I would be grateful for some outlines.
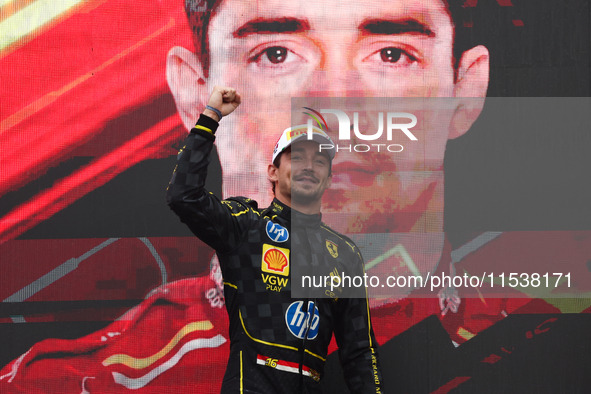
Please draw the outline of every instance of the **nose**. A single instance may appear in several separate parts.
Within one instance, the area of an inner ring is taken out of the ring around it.
[[[301,169],[303,171],[310,172],[314,172],[314,168],[313,163],[314,158],[312,157],[306,156],[304,160],[303,161]]]
[[[339,42],[335,40],[325,44],[322,53],[321,60],[314,71],[310,95],[314,97],[363,97],[363,92],[360,75],[358,71],[355,67],[352,60],[351,46],[346,44],[346,40]]]
[[[359,72],[352,69],[346,69],[340,65],[329,65],[321,69],[314,70],[311,89],[308,95],[312,97],[364,97],[364,91],[361,86]]]

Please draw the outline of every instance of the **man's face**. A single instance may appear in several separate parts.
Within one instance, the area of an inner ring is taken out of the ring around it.
[[[326,153],[319,152],[318,143],[311,141],[301,141],[293,144],[290,149],[281,154],[279,165],[276,172],[278,179],[276,190],[277,195],[288,196],[291,201],[301,205],[308,205],[321,199],[324,192],[331,185],[330,167],[331,163]]]
[[[243,96],[243,104],[237,112],[222,122],[225,128],[218,133],[218,149],[224,173],[224,195],[249,194],[266,201],[270,195],[257,196],[260,190],[266,190],[265,167],[277,135],[265,135],[266,131],[290,126],[291,97],[320,96],[343,97],[444,97],[453,95],[454,73],[452,62],[452,23],[440,0],[405,0],[394,2],[375,0],[358,2],[325,1],[317,3],[272,0],[258,1],[254,7],[252,1],[233,0],[222,3],[210,25],[209,34],[211,52],[210,83],[235,87]],[[335,176],[338,184],[325,200],[323,212],[360,212],[361,216],[351,217],[345,228],[356,222],[357,231],[364,212],[366,221],[373,220],[370,216],[389,207],[403,209],[422,197],[430,184],[441,180],[440,172],[447,135],[446,131],[422,136],[431,147],[420,146],[423,151],[429,150],[429,169],[422,163],[409,163],[409,156],[392,154],[372,155],[355,154],[337,155],[335,162]],[[362,186],[373,189],[374,196],[365,196],[371,203],[361,205],[353,195]],[[398,174],[394,172],[397,160],[405,163],[397,167],[407,169]],[[422,161],[425,155],[411,155]],[[422,168],[422,172],[413,172],[412,168]],[[253,185],[252,190],[245,190],[245,185]]]
[[[223,120],[217,135],[217,145],[223,171],[223,196],[248,195],[264,205],[272,199],[266,175],[266,168],[277,137],[276,131],[306,121],[291,118],[291,97],[452,97],[456,93],[452,55],[453,25],[441,0],[403,0],[392,2],[373,0],[344,2],[335,0],[316,2],[269,0],[226,0],[221,4],[209,25],[210,70],[205,95],[216,85],[232,86],[243,96],[242,105],[234,113]],[[337,155],[333,163],[333,186],[324,198],[323,211],[327,222],[343,232],[378,232],[441,231],[443,218],[443,156],[449,133],[445,124],[436,129],[423,130],[418,142],[401,153],[369,154],[355,152]],[[430,210],[432,220],[421,220]],[[339,218],[331,222],[331,215],[337,213]]]

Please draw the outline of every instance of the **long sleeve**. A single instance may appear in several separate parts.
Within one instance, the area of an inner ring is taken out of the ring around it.
[[[256,202],[243,198],[232,199],[221,201],[212,193],[205,189],[205,182],[212,148],[218,123],[202,114],[196,125],[185,139],[184,144],[177,157],[177,163],[167,190],[167,202],[171,208],[196,236],[222,254],[234,250],[244,238],[243,234],[248,227],[249,219],[254,215],[258,216],[256,209]]]
[[[337,302],[337,319],[335,329],[335,336],[339,350],[339,357],[346,382],[351,393],[382,393],[382,377],[377,350],[377,344],[372,327],[368,299],[364,298],[340,298]],[[364,274],[363,261],[357,250],[361,275]]]

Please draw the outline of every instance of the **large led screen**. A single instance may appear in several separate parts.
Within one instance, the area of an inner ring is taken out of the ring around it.
[[[223,275],[213,249],[192,234],[167,206],[165,194],[184,140],[202,112],[214,86],[230,86],[240,93],[243,104],[220,122],[205,188],[219,198],[247,196],[267,208],[274,198],[267,174],[274,148],[284,128],[302,124],[324,125],[339,148],[332,166],[332,185],[325,193],[322,207],[324,223],[355,241],[368,274],[387,286],[360,285],[367,289],[383,377],[383,392],[420,393],[569,393],[589,390],[591,359],[591,297],[590,64],[590,9],[587,1],[465,0],[327,1],[101,0],[0,0],[0,335],[0,389],[1,393],[220,392],[230,348],[229,321],[225,306]],[[347,392],[334,339],[319,384],[325,392]],[[438,113],[443,120],[423,121],[425,105]],[[272,282],[267,290],[280,292],[281,282]],[[339,252],[327,241],[325,247],[333,256]],[[325,296],[339,299],[338,288]]]

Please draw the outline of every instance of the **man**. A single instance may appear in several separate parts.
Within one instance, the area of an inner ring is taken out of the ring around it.
[[[293,273],[296,268],[314,267],[315,271],[327,274],[334,269],[363,274],[363,262],[361,255],[352,242],[321,223],[320,207],[322,194],[331,184],[331,164],[335,151],[320,152],[317,144],[332,142],[321,129],[314,132],[315,141],[302,141],[305,134],[292,129],[285,130],[276,147],[268,172],[276,197],[269,208],[259,211],[256,201],[241,197],[221,201],[203,188],[218,120],[234,111],[242,101],[234,89],[215,86],[206,108],[189,135],[181,152],[167,194],[169,205],[193,233],[216,250],[224,278],[226,306],[230,319],[230,355],[221,392],[321,392],[317,382],[323,377],[324,364],[333,330],[338,344],[340,357],[350,391],[357,393],[380,393],[381,376],[369,314],[367,298],[334,298],[298,300],[292,297],[293,280],[299,280]]]

